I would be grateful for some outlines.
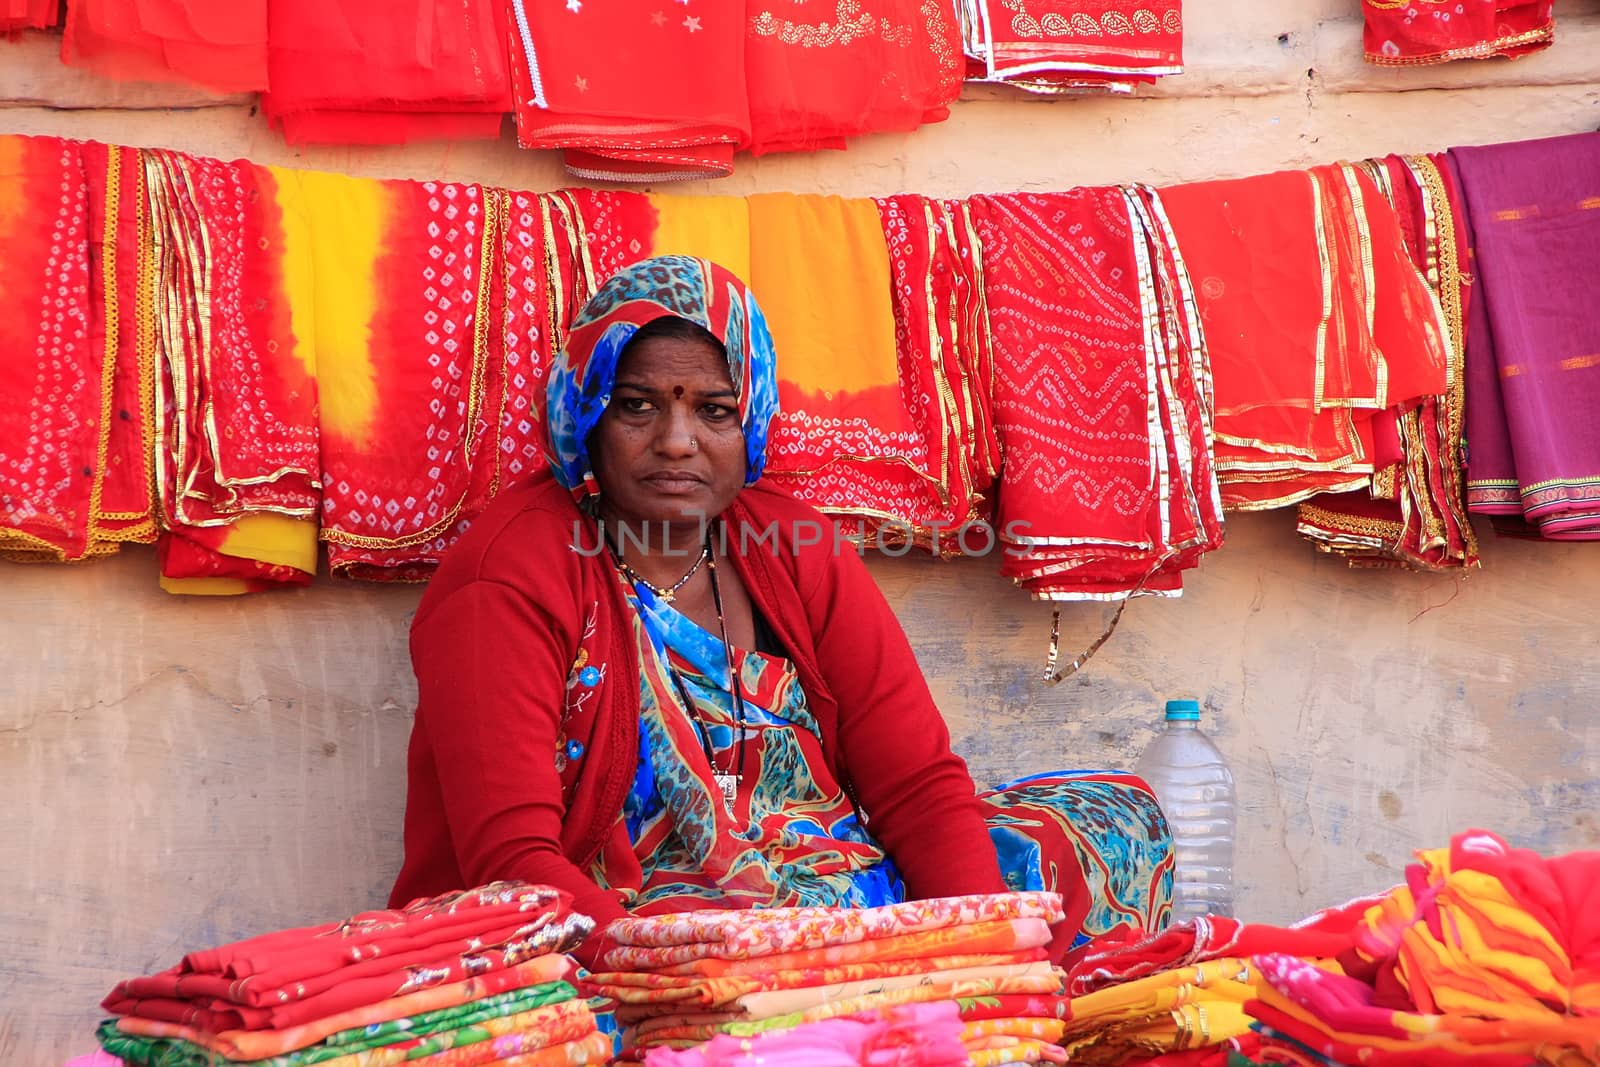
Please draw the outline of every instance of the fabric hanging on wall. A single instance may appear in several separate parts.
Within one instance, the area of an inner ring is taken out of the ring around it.
[[[227,4],[204,0],[73,0],[68,4],[61,53],[63,63],[88,69],[96,75],[120,80],[192,83],[221,92],[255,92],[267,89],[267,0],[231,0]]]
[[[691,10],[610,5],[578,0],[510,0],[515,109],[519,142],[523,147],[564,149],[567,170],[584,179],[640,182],[715,177],[731,173],[735,151],[767,152],[843,148],[848,137],[871,132],[906,131],[944,119],[962,84],[958,30],[948,4],[931,0],[838,0],[812,15],[790,8],[758,9],[742,0],[702,0]]]
[[[1450,350],[1445,393],[1425,398],[1416,408],[1392,408],[1375,416],[1375,433],[1399,442],[1399,461],[1376,471],[1367,490],[1324,496],[1298,505],[1298,531],[1325,549],[1345,556],[1353,566],[1389,566],[1401,564],[1430,568],[1477,565],[1477,542],[1466,515],[1464,475],[1465,377],[1464,361],[1465,313],[1470,298],[1466,213],[1458,185],[1444,156],[1391,156],[1361,164],[1394,207],[1412,261],[1438,299],[1449,332]]]
[[[938,521],[948,527],[965,520],[970,511],[967,487],[974,481],[955,454],[962,432],[949,402],[958,349],[954,339],[927,343],[927,324],[935,308],[924,295],[933,281],[926,258],[902,275],[907,265],[887,246],[878,206],[869,200],[775,194],[736,199],[573,190],[556,196],[570,205],[581,231],[582,261],[574,272],[589,288],[632,263],[658,254],[687,254],[710,259],[748,280],[764,311],[778,354],[780,413],[773,421],[766,474],[798,498],[837,518],[847,535],[884,529],[889,539]],[[941,304],[938,309],[946,336],[955,322],[974,334],[970,281],[961,318]],[[908,314],[890,296],[915,280],[915,305]],[[901,329],[904,319],[922,327],[921,340],[913,345]]]
[[[154,392],[155,388],[153,294],[146,282],[149,250],[142,153],[139,149],[87,143],[81,146],[88,173],[91,246],[91,338],[103,349],[99,504],[93,515],[92,539],[109,547],[119,541],[147,543],[156,539],[154,453]]]
[[[1375,415],[1395,406],[1406,408],[1447,391],[1450,339],[1438,302],[1411,261],[1394,210],[1365,170],[1345,164],[1234,180],[1177,186],[1161,190],[1183,255],[1192,272],[1216,389],[1216,460],[1224,506],[1241,509],[1279,508],[1321,493],[1365,489],[1376,471],[1399,460],[1399,440],[1374,428]]]
[[[1514,58],[1549,47],[1554,37],[1553,0],[1362,0],[1364,20],[1363,51],[1367,63],[1397,66],[1435,64],[1461,59]]]
[[[5,0],[0,6],[0,32],[11,33],[26,29],[46,29],[57,25],[60,17],[61,0]]]
[[[920,301],[922,335],[915,344],[900,344],[905,326],[899,294],[911,266],[882,222],[882,208],[872,201],[770,193],[750,198],[752,286],[764,303],[778,354],[780,411],[772,424],[768,473],[796,497],[840,519],[849,532],[922,542],[916,532],[938,521],[949,527],[968,518],[972,478],[957,448],[962,444],[959,414],[949,406],[955,349],[944,338],[928,336],[929,303]],[[927,248],[936,237],[920,213],[915,222]],[[931,283],[931,274],[919,272],[917,277]]]
[[[508,381],[521,398],[514,405],[508,395],[505,244],[508,197],[504,190],[459,183],[380,181],[295,172],[304,189],[308,231],[319,266],[313,280],[322,410],[324,492],[321,539],[328,544],[331,569],[371,578],[419,580],[426,574],[500,483],[506,446],[517,455],[533,439],[532,394],[540,375],[521,361],[538,362],[536,347],[523,347]],[[525,300],[512,305],[514,336],[526,336]],[[517,255],[518,284],[541,288],[539,276],[523,277],[525,255]],[[504,405],[525,415],[505,426]],[[517,218],[533,215],[526,203]]]
[[[992,511],[987,498],[999,468],[999,444],[995,434],[991,401],[994,364],[987,314],[982,251],[970,203],[906,195],[878,199],[876,208],[889,254],[901,414],[896,421],[916,427],[915,449],[896,461],[894,452],[881,449],[867,455],[890,459],[889,463],[853,462],[839,470],[822,470],[810,480],[820,487],[848,475],[848,501],[824,508],[856,519],[852,531],[873,543],[895,546],[904,541],[946,557],[962,552],[964,526],[989,520]],[[968,548],[979,549],[986,535],[967,530]]]
[[[460,3],[399,5],[378,0],[273,0],[269,8],[267,43],[269,90],[263,98],[264,111],[290,143],[392,144],[431,139],[498,139],[504,114],[512,110],[507,52],[507,12],[501,0],[464,0]]]
[[[703,0],[691,10],[564,0],[508,0],[514,38],[511,49],[518,142],[524,148],[564,148],[569,171],[579,177],[595,180],[642,181],[713,177],[731,173],[734,148],[749,142],[750,120],[744,82],[744,0]]]
[[[6,294],[8,313],[0,318],[0,555],[19,561],[70,561],[114,551],[94,521],[101,504],[106,392],[105,375],[114,368],[115,354],[96,334],[91,282],[90,183],[84,145],[66,140],[7,136],[0,141],[0,290]]]
[[[1039,92],[1131,92],[1136,85],[1182,72],[1182,15],[1179,0],[1007,0],[957,0],[956,8],[961,24],[969,80],[1008,83]]]
[[[1174,253],[1158,199],[1151,191],[1107,187],[1052,194],[1016,194],[973,198],[983,245],[997,366],[994,406],[1003,457],[999,520],[1008,546],[1001,571],[1042,599],[1118,599],[1134,594],[1175,594],[1182,588],[1179,573],[1221,542],[1220,506],[1210,460],[1210,391],[1186,273]]]
[[[959,96],[963,72],[960,38],[952,6],[945,0],[824,0],[819,5],[783,4],[745,5],[745,73],[751,130],[748,148],[755,154],[845,147],[846,138],[873,132],[907,132],[948,117],[948,105]]]
[[[1589,134],[1452,150],[1470,217],[1478,291],[1469,310],[1467,349],[1468,405],[1468,508],[1492,516],[1503,530],[1555,539],[1600,539],[1600,427],[1593,416],[1600,402],[1600,310],[1590,284],[1600,253],[1600,134]]]
[[[574,298],[574,245],[582,235],[568,226],[556,197],[439,183],[384,183],[347,191],[359,201],[371,196],[387,208],[379,229],[413,235],[387,243],[384,255],[363,263],[352,285],[371,328],[364,334],[343,326],[341,437],[324,451],[330,486],[323,528],[332,570],[345,577],[381,581],[424,581],[477,514],[503,487],[544,467],[544,378],[571,313],[562,311]]]
[[[154,387],[155,483],[159,494],[163,585],[173,591],[235,594],[274,584],[305,584],[317,568],[316,519],[321,500],[316,363],[299,286],[312,266],[290,218],[292,197],[266,168],[147,149],[140,154],[149,255],[139,283],[150,293],[151,346],[157,379]]]

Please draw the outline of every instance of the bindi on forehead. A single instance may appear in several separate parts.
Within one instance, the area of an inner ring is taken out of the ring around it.
[[[680,400],[684,395],[685,390],[683,386],[679,385],[673,387],[673,397]]]

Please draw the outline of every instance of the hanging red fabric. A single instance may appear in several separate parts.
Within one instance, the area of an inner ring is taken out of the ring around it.
[[[731,173],[734,148],[748,140],[750,123],[745,91],[743,0],[701,0],[693,6],[612,4],[591,0],[511,0],[513,44],[511,49],[519,143],[526,148],[567,148],[569,169],[583,177],[604,180],[641,180],[710,177]]]
[[[270,7],[268,55],[270,90],[262,100],[268,116],[290,143],[402,143],[426,139],[492,139],[498,137],[504,113],[511,110],[509,70],[505,51],[506,7],[495,0],[468,0],[450,5],[382,3],[377,0],[274,0]]]
[[[45,29],[55,26],[59,20],[60,10],[59,0],[5,0],[0,5],[0,32],[13,33],[25,29]]]
[[[1554,37],[1553,0],[1364,0],[1364,56],[1369,63],[1394,66],[1436,64],[1454,60],[1500,57],[1513,58],[1549,47]]]
[[[62,61],[68,65],[85,67],[100,76],[123,80],[191,83],[222,92],[255,92],[267,88],[267,0],[231,0],[226,4],[197,0],[76,0],[68,6],[62,45]]]

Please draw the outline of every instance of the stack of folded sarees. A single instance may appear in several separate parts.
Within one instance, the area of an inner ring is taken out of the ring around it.
[[[656,1048],[691,1048],[725,1034],[744,1039],[788,1030],[792,1042],[797,1027],[831,1018],[895,1024],[895,1006],[954,1002],[961,1044],[974,1064],[1060,1060],[1064,975],[1045,958],[1051,925],[1064,919],[1060,898],[1049,893],[1024,892],[918,901],[867,909],[800,908],[709,912],[620,920],[605,931],[615,946],[604,953],[590,981],[594,993],[616,1001],[625,1055],[637,1058]]]
[[[1009,83],[1033,92],[1130,93],[1138,84],[1154,82],[1158,76],[1178,74],[1183,70],[1182,11],[1177,0],[956,0],[955,8],[961,27],[969,81]]]
[[[705,1044],[688,1049],[659,1048],[646,1055],[648,1067],[754,1067],[759,1064],[791,1063],[808,1067],[847,1067],[893,1063],[902,1067],[966,1067],[972,1061],[961,1039],[963,1024],[953,1001],[899,1005],[853,1017],[826,1019],[746,1038],[720,1034]]]
[[[503,882],[323,925],[285,930],[188,954],[180,963],[161,973],[120,982],[102,1005],[118,1017],[103,1023],[97,1034],[104,1050],[137,1067],[192,1067],[245,1063],[266,1067],[324,1063],[328,1067],[374,1067],[405,1062],[430,1067],[579,1065],[605,1062],[614,1046],[570,981],[577,968],[566,952],[592,933],[593,920],[572,910],[570,897],[552,888]]]

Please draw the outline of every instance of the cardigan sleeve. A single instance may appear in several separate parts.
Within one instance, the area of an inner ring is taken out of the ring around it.
[[[555,746],[564,701],[568,651],[559,621],[515,587],[495,580],[477,579],[454,590],[414,624],[410,643],[419,692],[417,724],[433,754],[445,820],[461,874],[471,885],[507,878],[551,885],[572,892],[576,909],[594,917],[600,927],[627,914],[618,901],[567,859],[561,850],[562,788],[555,764]]]
[[[838,706],[838,742],[842,767],[868,820],[870,832],[887,850],[904,877],[911,897],[924,898],[1004,891],[1005,887],[965,761],[951,751],[949,734],[901,626],[861,559],[849,551],[822,560],[811,590],[802,589],[820,670]]]

